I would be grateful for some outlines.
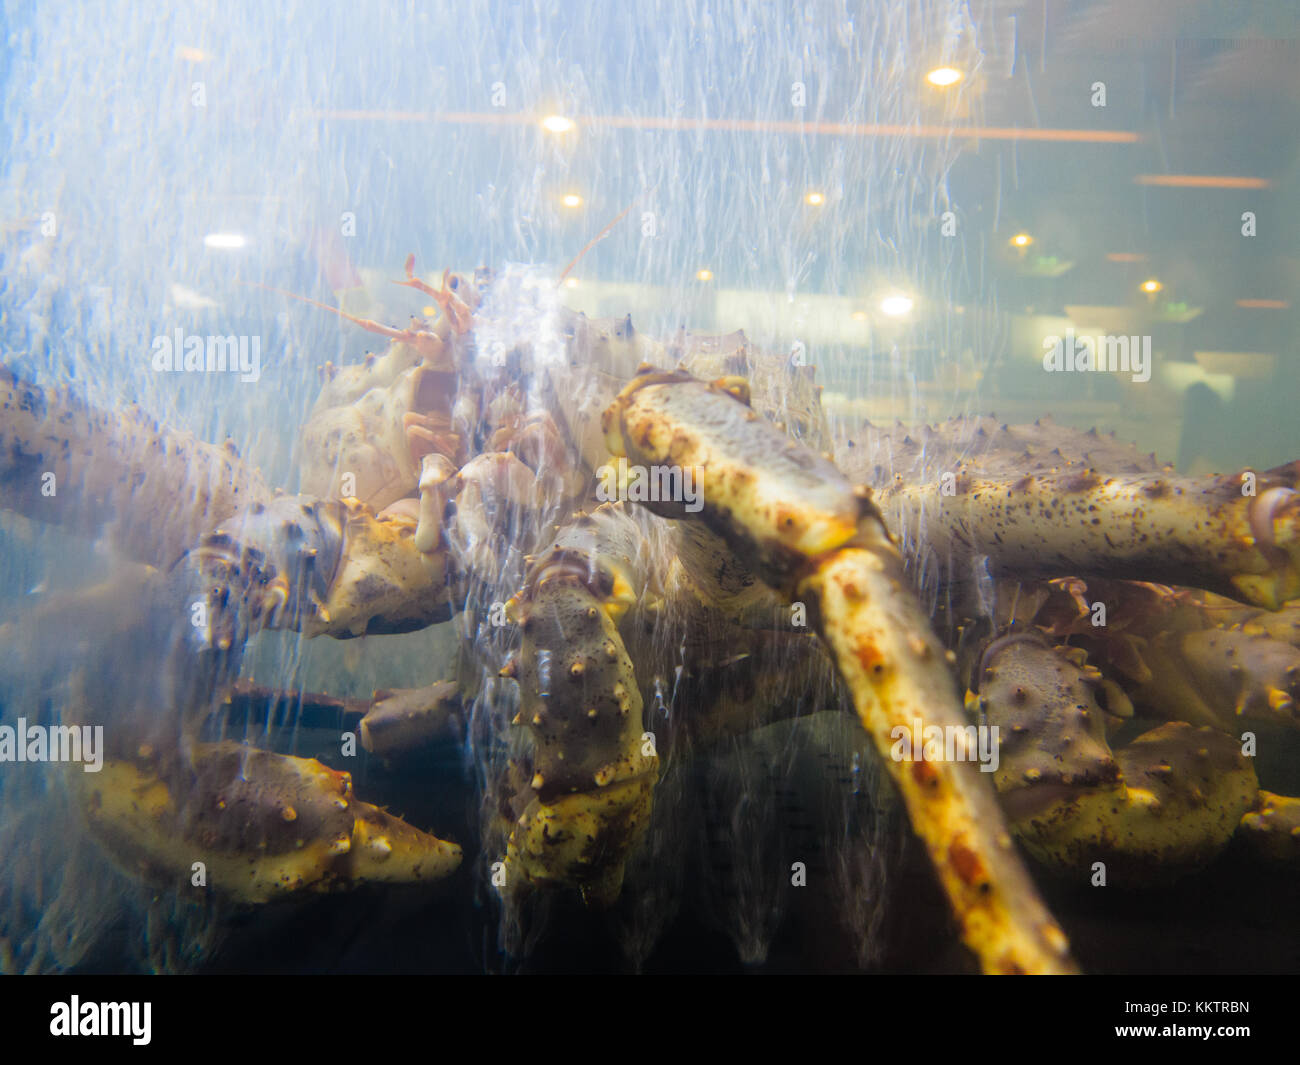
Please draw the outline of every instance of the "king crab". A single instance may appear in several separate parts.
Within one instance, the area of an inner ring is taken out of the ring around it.
[[[159,425],[137,410],[106,413],[6,372],[0,386],[0,482],[4,507],[99,537],[133,563],[113,585],[51,602],[17,619],[33,649],[50,629],[84,625],[86,677],[58,687],[61,720],[107,722],[103,773],[69,776],[68,794],[96,842],[130,876],[185,892],[197,860],[213,896],[249,906],[307,891],[440,879],[459,865],[461,850],[354,796],[350,775],[312,760],[200,735],[212,712],[237,694],[244,644],[261,629],[343,638],[410,632],[454,617],[462,640],[455,680],[378,694],[357,714],[362,745],[388,758],[464,725],[472,743],[496,745],[483,800],[483,859],[510,915],[540,894],[574,890],[591,906],[612,905],[649,823],[663,761],[680,749],[799,712],[791,700],[765,698],[795,674],[853,713],[891,775],[968,946],[987,972],[1066,972],[1073,968],[1066,938],[1045,908],[1012,840],[1050,870],[1070,877],[1101,860],[1135,881],[1171,875],[1216,853],[1239,830],[1273,860],[1296,861],[1297,801],[1262,791],[1237,734],[1251,716],[1294,728],[1300,677],[1293,599],[1300,595],[1300,463],[1236,478],[1187,480],[1111,441],[1042,424],[1014,428],[969,418],[913,436],[869,427],[835,451],[808,367],[754,351],[743,334],[648,339],[625,320],[593,321],[560,308],[552,284],[525,272],[420,281],[409,258],[404,283],[436,300],[439,317],[398,329],[343,315],[388,342],[384,354],[326,373],[324,389],[303,430],[302,495],[280,495],[238,454]],[[972,761],[972,723],[1000,726],[1003,742],[995,789]],[[922,724],[958,737],[956,756],[896,749],[898,731]],[[645,710],[672,675],[689,695],[670,725],[650,731]],[[1113,751],[1110,739],[1136,708],[1171,720]],[[648,492],[609,473],[611,455],[677,491]],[[157,662],[156,677],[133,674],[122,644]],[[1177,687],[1192,668],[1206,673],[1193,701]],[[110,603],[118,644],[96,637]],[[1090,626],[1096,602],[1110,608],[1106,627]],[[46,473],[60,485],[55,497],[39,492]],[[963,709],[952,667],[970,691]]]

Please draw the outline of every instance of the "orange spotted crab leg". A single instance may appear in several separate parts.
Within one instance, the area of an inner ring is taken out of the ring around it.
[[[962,938],[988,972],[1073,972],[1066,938],[1046,910],[1016,853],[991,786],[972,761],[891,758],[898,726],[911,733],[916,723],[963,728],[966,722],[942,648],[904,578],[901,557],[876,508],[837,469],[749,410],[744,382],[708,384],[685,374],[648,372],[648,368],[621,392],[603,416],[607,447],[641,465],[695,470],[703,518],[762,578],[794,599],[804,597],[850,691],[861,723],[881,753],[906,803],[913,827],[924,842],[961,927]],[[690,514],[681,500],[648,504],[666,516],[682,518]]]

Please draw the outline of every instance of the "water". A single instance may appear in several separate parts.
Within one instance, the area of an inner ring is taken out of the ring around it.
[[[8,372],[134,423],[135,414],[234,452],[272,490],[344,496],[353,453],[307,454],[301,433],[335,367],[355,366],[389,341],[286,292],[398,329],[440,331],[434,297],[400,285],[406,260],[436,290],[446,267],[482,293],[470,377],[405,376],[424,415],[412,439],[391,406],[354,424],[414,520],[422,454],[442,449],[454,470],[503,431],[527,464],[523,488],[504,473],[446,518],[458,558],[477,561],[442,613],[353,640],[269,630],[221,655],[199,654],[178,581],[198,537],[154,551],[183,511],[206,533],[230,515],[142,480],[110,497],[132,513],[101,522],[103,469],[43,494],[14,451],[5,458],[0,520],[0,724],[106,723],[110,750],[242,740],[351,771],[356,795],[465,848],[463,867],[442,886],[390,889],[355,948],[326,928],[364,923],[347,892],[255,910],[188,882],[188,859],[147,879],[85,829],[77,789],[57,765],[0,764],[0,836],[9,859],[0,889],[0,944],[6,969],[381,968],[962,968],[942,902],[884,771],[825,663],[808,671],[788,644],[697,621],[676,602],[654,615],[634,661],[660,763],[653,814],[615,907],[594,913],[563,892],[504,906],[492,875],[506,848],[495,810],[511,759],[527,759],[513,686],[496,678],[522,639],[498,613],[576,502],[563,463],[599,463],[598,416],[637,359],[568,368],[564,308],[631,325],[670,369],[687,334],[744,334],[794,376],[702,360],[701,376],[748,372],[759,407],[838,460],[864,421],[909,426],[975,413],[1109,430],[1193,474],[1263,471],[1300,456],[1294,415],[1295,163],[1285,71],[1294,68],[1297,19],[1277,3],[1217,15],[1189,9],[1120,26],[1097,6],[917,0],[761,5],[736,2],[395,4],[193,3],[143,13],[131,4],[5,6],[0,355]],[[341,747],[376,689],[418,687],[455,676],[460,730],[396,764]],[[1065,334],[1150,339],[1151,375],[1044,371],[1045,340]],[[187,338],[242,338],[242,367],[159,370],[157,354],[179,334],[178,363]],[[961,607],[922,534],[911,570],[943,633]],[[641,515],[637,535],[656,545],[639,602],[671,597],[666,525]],[[1291,733],[1265,725],[1262,786],[1295,792]],[[289,698],[236,715],[223,698],[235,676]],[[722,691],[740,723],[723,738],[690,724]],[[576,432],[564,462],[530,418],[558,410]],[[1089,966],[1124,968],[1127,946],[1083,940]],[[978,617],[1007,613],[981,560]],[[1169,175],[1232,176],[1256,184],[1170,188]],[[1076,923],[1089,936],[1078,900],[1051,889]],[[925,80],[939,66],[962,75],[946,89]],[[810,380],[814,366],[822,414],[809,414]],[[792,888],[793,865],[804,864],[810,887]]]

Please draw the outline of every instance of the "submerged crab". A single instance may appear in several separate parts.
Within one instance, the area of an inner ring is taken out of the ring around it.
[[[408,259],[406,284],[436,299],[442,314],[400,330],[352,319],[390,341],[383,355],[333,369],[304,430],[303,496],[279,495],[238,455],[156,425],[137,411],[111,415],[6,375],[0,400],[0,478],[4,506],[105,537],[125,556],[149,567],[70,605],[80,620],[132,603],[113,628],[159,662],[156,677],[127,676],[120,650],[91,649],[87,672],[109,682],[62,692],[62,719],[107,721],[109,755],[102,775],[74,775],[70,793],[95,838],[129,873],[185,891],[195,862],[205,863],[206,889],[244,904],[371,881],[433,880],[456,868],[460,850],[351,795],[351,778],[316,761],[200,738],[204,720],[234,692],[245,642],[262,628],[341,638],[412,631],[454,617],[463,643],[455,681],[376,696],[358,726],[364,746],[390,757],[463,724],[486,756],[483,857],[509,914],[539,893],[575,889],[593,906],[613,903],[648,825],[665,757],[800,710],[798,687],[853,710],[891,775],[968,945],[986,971],[1059,972],[1073,968],[1065,937],[1042,904],[1011,839],[1059,871],[1107,860],[1137,878],[1205,858],[1241,824],[1275,857],[1294,857],[1294,801],[1262,792],[1228,729],[1249,712],[1295,723],[1297,631],[1239,613],[1220,626],[1211,600],[1124,583],[1145,578],[1222,593],[1272,611],[1300,594],[1297,465],[1242,480],[1183,481],[1116,446],[1045,426],[1016,430],[973,419],[913,439],[868,428],[835,456],[809,368],[753,351],[743,334],[652,341],[624,321],[592,321],[559,307],[551,284],[523,271],[423,283]],[[1166,724],[1112,753],[1108,730],[1139,703],[1202,726]],[[1171,694],[1172,679],[1195,657],[1219,665],[1198,706]],[[976,763],[976,721],[1001,728],[997,791]],[[898,732],[941,726],[950,749],[897,751]],[[52,603],[22,622],[30,632],[68,623],[69,604]],[[1080,610],[1111,603],[1108,627],[1081,640]],[[950,642],[944,649],[904,570],[906,558]],[[674,676],[671,723],[646,716]],[[952,664],[968,679],[970,718],[959,700]],[[47,499],[38,488],[51,471],[61,490]]]
[[[938,617],[958,649],[972,716],[999,726],[1003,739],[996,784],[1014,831],[1031,855],[1058,872],[1082,877],[1104,862],[1110,875],[1130,884],[1168,880],[1213,858],[1238,830],[1258,852],[1294,863],[1300,849],[1297,801],[1260,790],[1253,763],[1256,746],[1300,725],[1300,630],[1296,626],[1297,537],[1300,465],[1192,480],[1116,441],[1041,421],[1018,428],[972,417],[910,435],[866,429],[847,450],[846,468],[880,486],[877,498],[919,568],[932,567]]]

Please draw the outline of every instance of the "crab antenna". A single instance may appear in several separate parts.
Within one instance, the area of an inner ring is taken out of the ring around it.
[[[306,296],[263,283],[238,280],[238,284],[257,288],[291,298],[331,313],[368,331],[395,340],[409,339],[414,334],[409,330],[400,330],[369,319],[359,317]]]
[[[591,240],[587,243],[573,260],[569,263],[561,274],[557,282],[557,286],[561,284],[578,263],[593,246],[609,234],[612,229],[628,214],[637,201],[634,200],[610,222]]]
[[[278,294],[310,305],[345,318],[357,321],[354,317],[337,308],[297,293],[260,282],[253,282],[237,280],[237,284],[256,288]]]

